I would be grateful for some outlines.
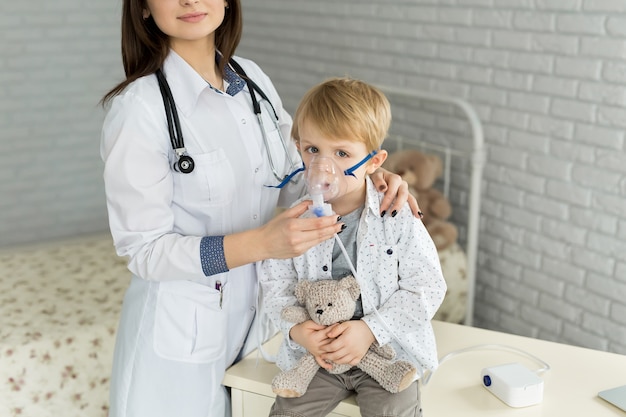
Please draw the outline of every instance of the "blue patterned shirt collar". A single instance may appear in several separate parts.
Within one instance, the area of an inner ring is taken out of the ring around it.
[[[225,74],[224,81],[227,85],[226,90],[226,94],[233,96],[243,90],[246,85],[245,80],[238,74],[234,71],[230,65],[226,65],[225,70]],[[215,59],[218,64],[220,63],[222,56],[219,52],[216,51],[216,57]]]

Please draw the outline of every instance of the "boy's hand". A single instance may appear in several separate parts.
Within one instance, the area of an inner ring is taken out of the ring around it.
[[[320,366],[326,369],[332,368],[332,365],[321,359],[321,355],[326,352],[328,344],[332,341],[327,336],[326,332],[327,326],[317,324],[311,320],[309,320],[292,327],[290,331],[290,338],[297,343],[305,348],[310,353],[313,355]]]
[[[317,324],[311,320],[308,320],[304,322],[294,325],[291,329],[289,334],[291,339],[303,347],[308,351],[314,355],[319,355],[325,352],[321,347],[327,345],[330,341],[325,333],[326,326]]]
[[[321,355],[321,360],[328,360],[340,364],[344,364],[357,365],[375,340],[375,338],[368,325],[363,320],[351,320],[331,326],[325,333],[329,342],[323,348],[326,353]]]

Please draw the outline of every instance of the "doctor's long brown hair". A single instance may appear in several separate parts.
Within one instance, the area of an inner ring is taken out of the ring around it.
[[[123,5],[121,35],[122,58],[126,79],[115,87],[104,96],[101,102],[104,104],[118,94],[127,86],[140,77],[151,74],[161,67],[169,51],[169,37],[159,29],[151,16],[146,19],[143,18],[143,12],[147,7],[146,0],[124,0]],[[225,12],[224,22],[215,30],[215,45],[224,58],[220,61],[220,69],[224,74],[224,67],[228,63],[240,41],[243,27],[240,0],[228,0],[228,7]]]

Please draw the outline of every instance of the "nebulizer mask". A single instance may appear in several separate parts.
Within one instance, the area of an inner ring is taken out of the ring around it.
[[[340,169],[332,158],[315,155],[305,169],[305,182],[313,203],[309,208],[318,217],[329,215],[333,214],[332,207],[327,202],[331,201],[338,196],[346,192],[350,177],[356,178],[354,172],[360,167],[378,153],[375,149],[353,166],[345,170]]]
[[[314,156],[306,167],[305,172],[305,182],[309,194],[313,202],[308,208],[318,217],[325,216],[333,214],[331,204],[327,203],[343,193],[347,188],[346,177],[336,164],[332,158],[319,156]]]

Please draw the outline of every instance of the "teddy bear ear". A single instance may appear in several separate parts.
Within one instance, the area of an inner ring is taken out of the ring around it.
[[[354,276],[351,275],[346,277],[341,280],[341,288],[346,289],[354,300],[358,300],[360,293],[360,288],[358,282]]]
[[[443,176],[443,161],[439,155],[431,154],[427,154],[428,157],[431,161],[432,165],[432,169],[436,174],[438,179],[442,174]]]
[[[299,303],[304,305],[305,303],[306,294],[310,285],[310,283],[308,280],[304,280],[297,283],[295,290],[295,295]]]

